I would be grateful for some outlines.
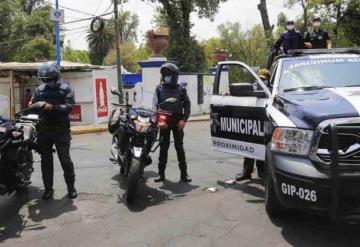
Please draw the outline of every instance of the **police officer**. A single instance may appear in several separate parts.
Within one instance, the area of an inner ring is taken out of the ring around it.
[[[258,74],[259,78],[263,81],[266,86],[269,86],[270,80],[271,75],[269,70],[267,69],[260,69],[258,72]]]
[[[280,38],[276,42],[274,48],[277,50],[279,50],[282,44],[284,53],[288,53],[289,50],[303,49],[304,47],[304,39],[302,35],[299,31],[295,30],[295,25],[294,21],[287,21],[286,26],[287,31],[284,32]]]
[[[186,159],[183,144],[184,132],[183,130],[190,115],[191,103],[187,93],[186,88],[178,84],[179,70],[175,64],[167,63],[162,66],[160,71],[162,84],[158,85],[155,91],[153,103],[153,107],[173,114],[167,122],[168,123],[160,123],[160,139],[162,140],[160,144],[160,152],[158,168],[159,170],[159,177],[155,179],[155,182],[163,182],[165,179],[165,172],[168,155],[168,151],[170,143],[170,134],[173,133],[174,141],[181,174],[180,178],[184,182],[191,182],[191,178],[188,176]],[[165,102],[168,98],[176,98],[177,100],[175,103]]]
[[[331,49],[332,45],[331,40],[329,34],[325,30],[321,29],[321,18],[319,17],[315,17],[312,21],[313,25],[313,29],[312,31],[307,33],[305,37],[305,45],[307,48],[314,49],[327,49],[325,48]]]
[[[244,158],[243,168],[242,172],[236,175],[236,181],[241,181],[251,179],[254,168],[254,164],[256,161],[257,170],[259,178],[263,178],[264,174],[264,161],[261,161],[248,158]],[[271,75],[269,70],[265,69],[262,69],[258,71],[258,75],[261,80],[263,81],[266,86],[269,86],[269,83]]]
[[[39,146],[41,153],[41,165],[42,175],[45,191],[42,199],[47,200],[52,198],[54,193],[53,186],[54,165],[53,164],[53,146],[55,145],[62,168],[64,172],[65,181],[67,185],[68,193],[69,198],[73,199],[77,197],[77,192],[75,188],[75,177],[74,166],[70,156],[70,146],[71,142],[70,127],[70,122],[69,115],[72,109],[72,105],[74,104],[74,92],[69,85],[63,82],[60,78],[60,70],[56,64],[44,64],[39,67],[38,72],[38,78],[45,82],[35,90],[32,100],[32,104],[41,101],[47,102],[40,116],[42,120],[39,133]]]

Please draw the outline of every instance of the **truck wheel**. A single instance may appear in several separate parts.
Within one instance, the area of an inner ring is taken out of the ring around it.
[[[138,185],[139,181],[140,171],[140,161],[133,158],[129,173],[128,177],[127,196],[127,203],[130,205],[134,203],[137,192]]]
[[[268,161],[268,156],[267,154],[265,165],[265,194],[265,207],[268,214],[268,215],[273,216],[278,216],[283,214],[289,210],[281,204],[275,191],[275,184],[273,178],[271,174],[271,170],[270,165],[271,165]]]

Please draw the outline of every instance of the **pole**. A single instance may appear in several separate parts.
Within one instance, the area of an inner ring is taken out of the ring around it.
[[[115,26],[115,41],[116,55],[117,69],[118,89],[122,96],[123,94],[122,74],[121,69],[121,59],[119,43],[120,43],[119,37],[120,37],[119,31],[118,14],[118,0],[114,0],[114,12]],[[123,98],[121,97],[119,97],[119,102],[122,103],[123,103]]]
[[[61,54],[60,37],[60,23],[58,19],[56,22],[56,62],[58,66],[60,66],[61,58]],[[60,10],[59,9],[59,5],[58,1],[60,0],[56,0],[56,11]]]

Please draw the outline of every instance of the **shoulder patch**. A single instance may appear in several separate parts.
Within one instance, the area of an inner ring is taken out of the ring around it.
[[[46,84],[41,84],[38,88],[39,91],[44,91],[46,87]]]
[[[60,89],[63,90],[67,90],[69,87],[69,85],[65,83],[61,83],[60,85]]]

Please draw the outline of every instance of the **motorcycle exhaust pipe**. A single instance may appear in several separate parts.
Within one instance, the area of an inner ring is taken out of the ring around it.
[[[7,192],[7,186],[6,186],[2,184],[0,184],[0,194],[1,196],[6,194]]]

